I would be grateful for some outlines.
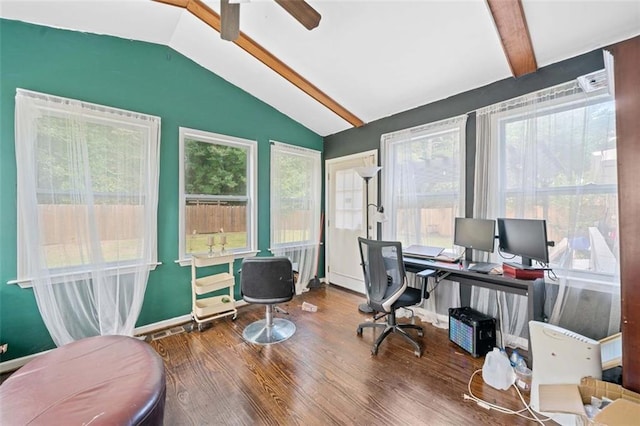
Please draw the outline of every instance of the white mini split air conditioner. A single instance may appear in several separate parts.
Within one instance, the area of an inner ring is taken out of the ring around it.
[[[531,345],[530,349],[533,359],[531,398],[531,405],[534,410],[539,411],[539,384],[580,384],[581,378],[590,376],[599,380],[602,376],[601,349],[599,342],[557,326],[542,322],[529,321],[529,329]]]

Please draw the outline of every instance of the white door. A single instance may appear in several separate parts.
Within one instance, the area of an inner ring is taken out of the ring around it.
[[[330,283],[364,294],[365,290],[357,241],[358,236],[366,237],[365,220],[365,181],[353,170],[357,167],[377,165],[377,151],[375,150],[326,161],[326,203],[327,209],[325,262],[326,266],[325,275]],[[378,185],[378,176],[369,181],[369,203],[375,205]],[[370,228],[370,238],[376,238],[375,222]]]

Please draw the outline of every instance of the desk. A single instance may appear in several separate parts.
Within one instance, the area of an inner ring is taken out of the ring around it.
[[[461,306],[470,306],[470,286],[477,286],[520,295],[527,297],[528,313],[528,320],[542,321],[545,285],[544,279],[528,280],[522,280],[500,275],[485,274],[473,271],[467,269],[468,264],[473,262],[463,261],[459,263],[450,263],[410,257],[403,257],[406,271],[414,273],[427,269],[432,269],[436,271],[437,280],[447,279],[461,283]],[[529,340],[529,362],[532,363],[530,339]]]

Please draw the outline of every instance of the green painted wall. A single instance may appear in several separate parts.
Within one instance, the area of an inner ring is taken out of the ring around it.
[[[0,343],[9,343],[9,352],[2,357],[2,362],[55,347],[37,310],[32,290],[5,283],[16,278],[16,176],[14,138],[14,100],[16,87],[159,116],[162,120],[160,191],[158,218],[158,260],[163,263],[150,276],[145,299],[138,325],[145,325],[187,314],[191,312],[190,269],[175,264],[178,254],[178,126],[184,126],[258,141],[259,249],[265,251],[269,245],[269,153],[269,139],[277,140],[318,150],[323,150],[323,141],[320,136],[166,46],[55,29],[0,19]]]

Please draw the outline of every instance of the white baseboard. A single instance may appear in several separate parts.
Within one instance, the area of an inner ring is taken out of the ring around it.
[[[18,358],[3,362],[0,362],[0,374],[2,374],[16,370],[24,365],[30,361],[45,353],[49,352],[54,349],[50,349],[52,350],[48,350],[34,354],[29,355],[24,357]]]
[[[421,307],[414,306],[407,309],[402,309],[398,310],[396,314],[398,318],[407,317],[411,317],[410,310],[412,310],[416,316],[420,318],[422,322],[429,323],[434,326],[438,328],[449,329],[448,316],[449,315],[437,314],[435,312],[429,311]]]
[[[177,317],[169,319],[135,328],[134,331],[134,335],[144,335],[148,334],[164,329],[187,323],[191,321],[191,314],[188,314]]]
[[[134,329],[134,335],[144,335],[179,325],[187,323],[191,321],[191,314],[188,314],[177,317],[138,327]],[[41,355],[51,351],[52,349],[3,362],[0,362],[0,374],[2,374],[16,370],[26,364],[30,361]],[[247,305],[247,302],[240,300],[235,303],[236,307]]]

